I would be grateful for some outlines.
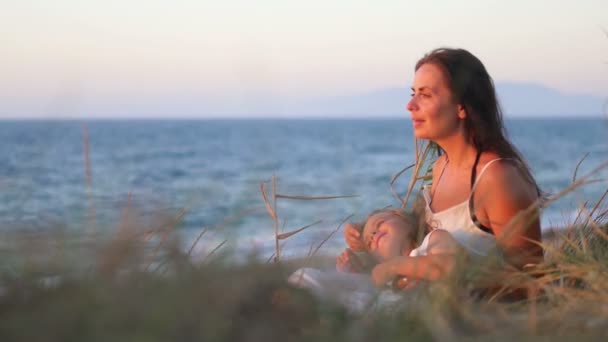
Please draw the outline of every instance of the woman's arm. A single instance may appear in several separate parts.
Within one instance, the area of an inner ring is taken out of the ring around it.
[[[368,258],[364,258],[356,254],[349,248],[347,248],[337,257],[336,262],[336,270],[340,272],[349,273],[369,273],[371,268]]]
[[[431,281],[440,279],[449,274],[456,267],[457,255],[462,249],[449,233],[443,230],[435,230],[430,233],[429,241],[429,245],[426,256],[401,256],[379,264],[372,270],[372,280],[376,286],[383,286],[397,277],[405,277],[409,280],[427,280]]]
[[[542,247],[538,244],[541,240],[541,230],[538,209],[529,206],[535,205],[538,198],[535,187],[527,182],[516,167],[508,162],[497,162],[488,167],[485,175],[480,180],[475,191],[475,208],[478,208],[478,219],[492,230],[508,262],[519,269],[528,264],[535,264],[541,262],[543,258]]]

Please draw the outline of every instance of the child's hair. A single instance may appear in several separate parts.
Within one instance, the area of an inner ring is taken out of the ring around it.
[[[368,215],[366,219],[358,224],[358,225],[362,234],[367,222],[371,217],[377,214],[384,213],[395,215],[403,219],[406,224],[410,225],[413,229],[409,230],[408,238],[415,246],[419,246],[425,235],[430,231],[425,219],[424,212],[415,207],[416,208],[410,210],[402,208],[386,208],[375,210]],[[363,233],[360,238],[363,239]]]

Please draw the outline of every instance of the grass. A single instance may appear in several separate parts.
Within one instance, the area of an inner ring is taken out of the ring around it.
[[[598,203],[588,211],[583,208],[576,227],[558,232],[546,243],[547,257],[544,263],[524,272],[497,267],[486,260],[460,270],[458,277],[423,287],[410,294],[411,298],[396,310],[374,311],[362,316],[353,316],[341,307],[319,300],[306,291],[290,287],[286,282],[287,276],[301,265],[327,266],[331,261],[320,257],[305,256],[300,260],[278,260],[270,262],[258,255],[251,255],[246,263],[234,262],[230,252],[221,248],[202,259],[194,261],[178,240],[176,226],[183,213],[152,229],[129,219],[111,234],[92,233],[79,235],[60,229],[50,232],[18,232],[2,236],[0,283],[0,341],[142,341],[191,340],[214,341],[313,340],[317,341],[430,340],[472,339],[479,340],[512,340],[562,339],[594,340],[608,334],[608,225]],[[526,300],[510,302],[491,296],[481,299],[470,296],[467,290],[489,283],[521,288],[537,295]]]
[[[594,341],[608,335],[608,226],[603,208],[604,195],[595,205],[580,207],[579,218],[567,229],[555,232],[543,243],[547,256],[543,263],[524,271],[511,270],[490,257],[463,267],[450,279],[416,288],[403,302],[389,310],[373,310],[363,315],[352,315],[342,307],[318,299],[307,291],[291,287],[286,281],[289,274],[302,265],[325,267],[333,263],[333,258],[316,255],[325,240],[310,248],[312,252],[298,260],[281,260],[281,243],[311,225],[280,234],[276,200],[333,200],[340,196],[302,197],[277,193],[274,177],[271,192],[262,184],[261,191],[275,231],[276,249],[273,257],[250,255],[247,262],[235,261],[234,255],[221,243],[210,247],[202,258],[192,258],[193,247],[184,249],[175,230],[186,211],[158,221],[162,223],[154,227],[138,222],[129,203],[124,209],[123,220],[115,229],[97,229],[93,210],[90,222],[95,229],[80,229],[78,234],[60,227],[52,231],[36,232],[14,229],[0,238],[0,341],[347,341],[388,341],[409,340],[424,341],[481,340],[496,341],[563,340]],[[416,165],[405,199],[395,194],[405,204],[416,181],[425,180],[423,168],[429,148],[417,145]],[[562,196],[575,188],[594,181],[591,174],[573,178],[573,185],[555,196]],[[500,300],[514,287],[531,295],[528,299],[516,301]],[[497,290],[481,298],[471,295],[472,290],[494,285]],[[194,243],[203,243],[208,229],[203,229]],[[338,233],[342,223],[330,234]]]

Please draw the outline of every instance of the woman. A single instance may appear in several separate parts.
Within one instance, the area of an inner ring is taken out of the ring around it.
[[[499,247],[507,261],[518,268],[541,261],[543,256],[542,249],[539,245],[541,233],[538,209],[526,210],[535,205],[542,194],[527,165],[517,150],[505,137],[501,110],[497,100],[492,80],[480,60],[466,50],[442,48],[431,51],[416,63],[412,97],[406,107],[411,113],[415,137],[432,141],[438,146],[440,154],[432,169],[432,185],[423,189],[427,221],[431,227],[445,229],[470,253],[485,256],[495,247]],[[347,244],[354,250],[363,250],[358,231],[354,225],[348,225],[344,233]]]

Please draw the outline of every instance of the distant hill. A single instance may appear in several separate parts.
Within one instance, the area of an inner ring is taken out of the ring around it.
[[[604,106],[608,98],[603,98],[586,94],[582,94],[564,93],[554,89],[537,84],[531,83],[501,82],[496,85],[498,94],[506,116],[576,116],[580,115],[591,116],[599,116],[605,113]]]
[[[498,82],[496,86],[498,95],[506,117],[577,116],[601,116],[606,99],[593,95],[564,93],[554,89],[534,83]],[[391,88],[382,90],[354,95],[328,97],[307,101],[296,105],[298,115],[357,117],[374,115],[383,116],[401,116],[407,114],[405,107],[410,95],[410,90],[406,88]]]
[[[220,96],[205,96],[193,92],[160,94],[134,94],[124,98],[119,98],[101,93],[90,93],[80,97],[35,96],[19,98],[13,98],[0,95],[0,118],[69,118],[73,117],[146,118],[171,118],[182,117],[186,118],[271,117],[315,117],[322,118],[329,117],[342,118],[406,117],[410,115],[405,108],[411,92],[406,86],[402,88],[390,88],[341,96],[309,97],[302,95],[298,98],[265,94],[254,95],[242,93]],[[498,82],[497,89],[506,117],[550,117],[601,116],[603,111],[608,116],[608,107],[604,109],[606,98],[584,94],[564,93],[554,89],[534,83]]]

